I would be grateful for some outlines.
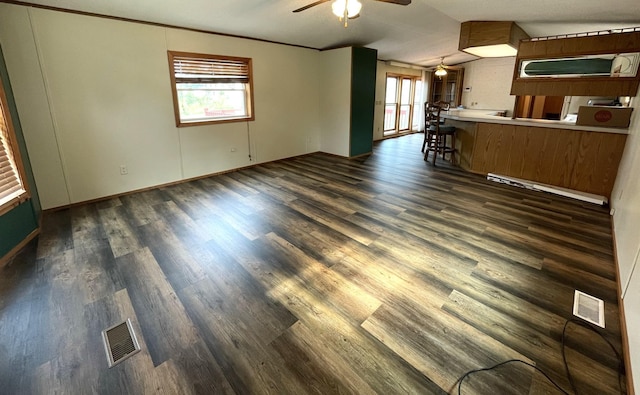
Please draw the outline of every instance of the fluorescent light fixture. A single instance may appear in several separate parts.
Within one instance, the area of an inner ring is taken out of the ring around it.
[[[459,50],[481,57],[503,57],[516,56],[520,40],[530,37],[514,22],[504,21],[469,21],[461,24],[459,46]]]
[[[496,44],[494,45],[490,45],[473,47],[465,48],[463,51],[482,58],[491,57],[508,57],[517,55],[517,49],[508,44]]]

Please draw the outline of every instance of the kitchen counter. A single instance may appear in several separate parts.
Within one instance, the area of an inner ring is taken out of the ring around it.
[[[446,119],[445,123],[456,127],[455,143],[457,152],[456,161],[460,167],[472,172],[485,175],[492,173],[603,196],[610,197],[619,164],[628,134],[628,129],[580,126],[570,122],[526,119],[513,119],[496,115],[497,111],[463,110],[451,110],[441,116]]]
[[[628,130],[621,128],[613,128],[589,126],[577,125],[573,122],[541,119],[515,118],[515,119],[496,115],[498,111],[491,110],[451,109],[451,110],[441,113],[442,118],[456,121],[477,122],[534,127],[584,131],[621,134],[628,134]]]

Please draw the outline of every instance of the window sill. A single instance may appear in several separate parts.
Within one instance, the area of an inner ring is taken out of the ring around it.
[[[30,198],[29,194],[25,190],[21,190],[16,192],[3,200],[3,201],[0,205],[0,216],[5,214],[21,204],[26,201]]]
[[[183,121],[178,121],[176,125],[178,127],[187,127],[208,125],[228,123],[241,122],[254,121],[255,119],[252,115],[251,117],[231,118],[208,120]]]

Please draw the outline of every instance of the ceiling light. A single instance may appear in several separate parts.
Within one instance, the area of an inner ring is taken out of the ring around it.
[[[347,27],[347,22],[349,18],[353,18],[357,16],[362,8],[362,4],[357,0],[335,0],[332,4],[332,10],[335,15],[340,18],[341,22],[344,18],[345,25],[343,26]]]
[[[502,21],[469,21],[461,24],[459,44],[459,50],[481,57],[499,57],[516,56],[520,40],[525,39],[530,37],[514,22]]]
[[[494,45],[481,46],[475,47],[471,47],[464,49],[464,51],[473,55],[484,58],[487,57],[503,57],[516,56],[518,51],[518,50],[510,45],[506,44],[496,44]]]
[[[446,76],[447,74],[446,66],[444,64],[444,58],[445,57],[441,58],[441,63],[436,67],[435,74],[436,76],[441,77]]]

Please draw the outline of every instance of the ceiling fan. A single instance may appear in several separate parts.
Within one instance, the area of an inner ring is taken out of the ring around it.
[[[348,19],[353,19],[358,18],[362,5],[358,0],[319,0],[292,11],[296,13],[303,11],[326,2],[333,1],[332,8],[333,13],[345,22],[344,26],[347,27],[347,23]],[[376,1],[394,4],[403,5],[405,6],[411,4],[411,0],[372,0]]]

